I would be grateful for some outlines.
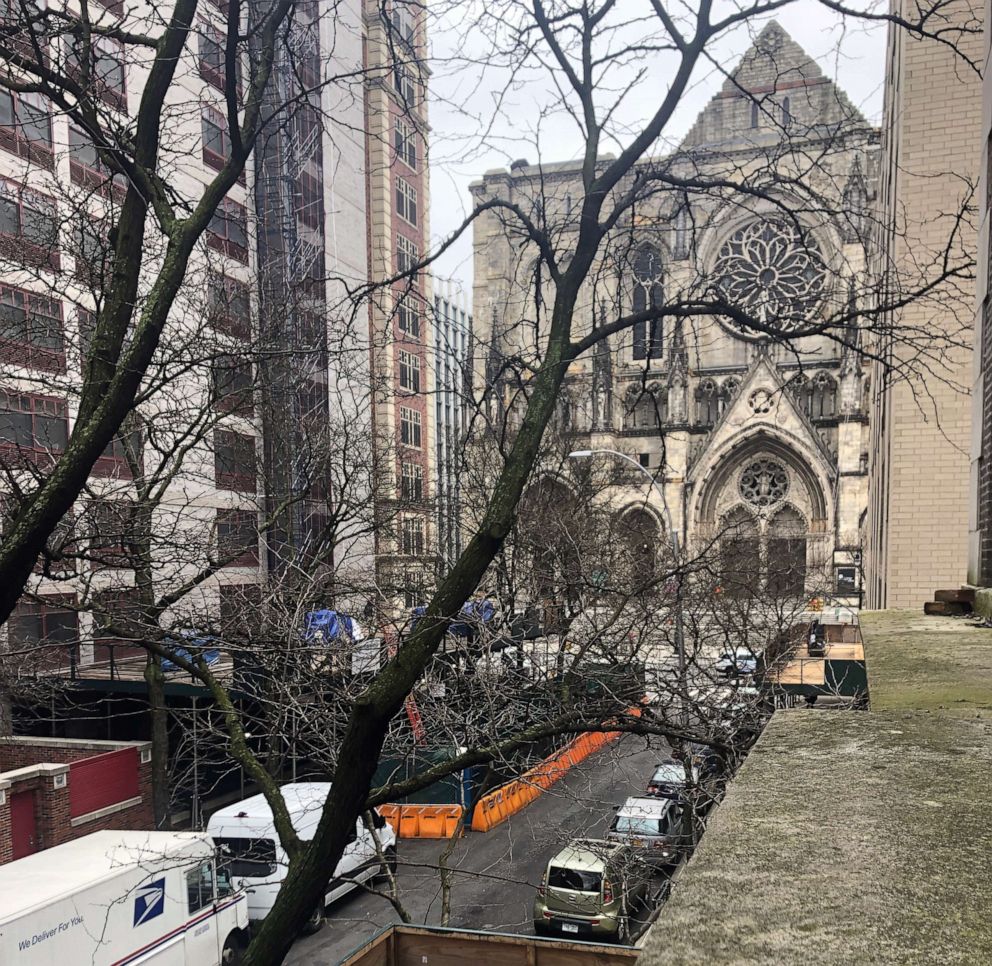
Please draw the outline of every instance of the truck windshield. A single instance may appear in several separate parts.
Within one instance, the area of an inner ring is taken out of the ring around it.
[[[548,887],[573,891],[592,892],[600,892],[602,875],[598,872],[573,869],[562,867],[551,866],[548,875]]]
[[[223,862],[229,869],[232,876],[239,877],[263,877],[271,875],[276,872],[276,855],[275,842],[270,839],[228,838],[216,838],[215,842]]]

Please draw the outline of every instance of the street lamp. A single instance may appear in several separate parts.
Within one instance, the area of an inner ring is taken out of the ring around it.
[[[652,474],[636,460],[629,455],[616,450],[604,448],[595,450],[577,450],[568,454],[569,458],[590,458],[601,455],[616,457],[631,464],[646,477],[649,483],[659,495],[668,529],[676,569],[675,582],[675,617],[676,647],[679,665],[681,720],[683,731],[687,730],[688,722],[688,696],[686,692],[686,660],[683,624],[682,589],[681,575],[679,571],[680,563],[680,547],[678,530],[674,525],[664,490]]]

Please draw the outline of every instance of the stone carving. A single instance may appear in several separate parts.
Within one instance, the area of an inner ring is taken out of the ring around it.
[[[789,478],[785,468],[771,459],[759,459],[749,464],[742,472],[738,486],[740,494],[746,501],[759,508],[766,508],[782,500],[789,490]]]

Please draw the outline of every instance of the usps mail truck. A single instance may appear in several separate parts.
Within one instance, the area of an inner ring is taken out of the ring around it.
[[[248,892],[249,919],[253,921],[262,920],[271,910],[288,869],[288,858],[279,841],[270,807],[261,793],[218,810],[209,818],[207,830],[214,838],[222,861],[229,861],[234,884]],[[384,865],[396,869],[396,838],[392,829],[376,811],[372,814],[379,846],[360,818],[357,822],[337,867],[329,875],[324,897],[310,915],[303,931],[311,934],[322,926],[325,906],[385,871]],[[313,838],[331,787],[330,782],[298,782],[282,786],[281,791],[294,829],[303,841]]]
[[[249,939],[245,894],[234,888],[225,869],[218,867],[214,845],[208,834],[191,832],[102,831],[0,866],[0,962],[5,966],[195,966],[214,966],[237,963]]]

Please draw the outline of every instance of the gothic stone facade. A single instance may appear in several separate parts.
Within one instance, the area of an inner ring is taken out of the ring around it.
[[[691,547],[735,524],[751,539],[752,552],[764,561],[787,547],[807,593],[830,593],[854,604],[860,583],[859,522],[866,504],[866,377],[859,360],[857,324],[841,343],[817,335],[777,344],[735,327],[728,320],[709,317],[640,325],[596,346],[568,369],[561,419],[574,449],[614,449],[636,458],[662,485],[674,523]],[[771,198],[753,201],[712,191],[658,191],[614,234],[583,295],[574,327],[581,335],[599,322],[667,300],[719,289],[725,298],[764,318],[807,317],[851,306],[855,278],[863,286],[865,258],[863,213],[871,202],[877,159],[877,134],[777,23],[767,26],[673,154],[649,164],[700,181],[724,176],[764,187]],[[533,247],[494,213],[477,221],[475,239],[476,377],[513,423],[513,382],[524,383],[527,360],[539,357],[552,291]],[[580,197],[580,170],[576,165],[515,163],[510,170],[490,171],[472,187],[477,202],[497,196],[513,201],[544,221],[564,253],[574,235],[573,198]],[[658,540],[665,539],[663,502],[635,471],[606,494],[620,515],[646,507],[656,520]],[[797,177],[815,181],[815,192],[795,187]]]

